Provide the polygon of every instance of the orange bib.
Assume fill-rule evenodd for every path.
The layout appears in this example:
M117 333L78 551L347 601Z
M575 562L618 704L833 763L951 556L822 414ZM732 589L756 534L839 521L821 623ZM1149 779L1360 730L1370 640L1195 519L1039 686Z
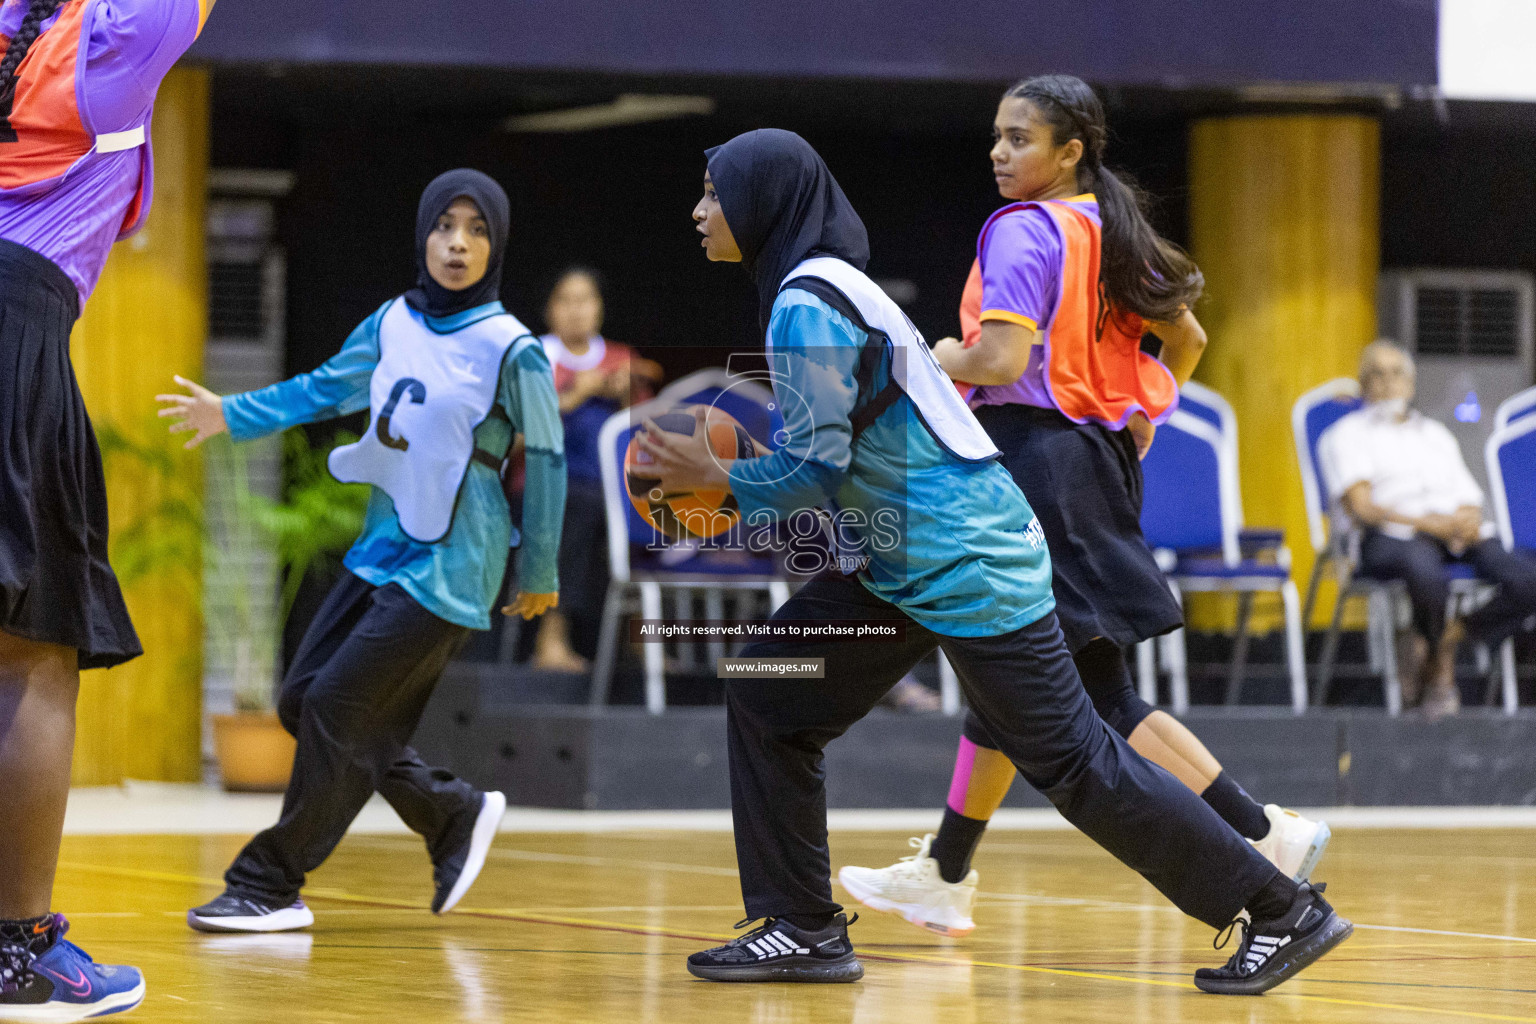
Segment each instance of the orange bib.
M1054 314L1040 326L1044 347L1044 376L1047 393L1058 410L1076 422L1097 421L1118 430L1135 411L1142 411L1152 422L1162 422L1176 406L1178 393L1172 374L1156 359L1140 350L1144 322L1139 316L1106 308L1099 282L1101 231L1098 221L1068 202L1015 203L994 213L982 230L978 251L984 250L987 233L1000 216L1033 206L1043 209L1050 217L1063 243L1059 293ZM973 267L965 290L960 315L966 343L980 335L981 273L979 261Z
M0 192L28 195L46 193L82 164L98 145L98 136L82 121L78 91L90 22L97 0L68 0L59 9L57 20L38 37L17 69L12 107L0 127ZM125 215L122 234L131 233L146 212L145 193L150 158L146 124L136 145L146 166L136 195ZM0 53L10 40L0 34ZM112 137L134 135L128 131Z

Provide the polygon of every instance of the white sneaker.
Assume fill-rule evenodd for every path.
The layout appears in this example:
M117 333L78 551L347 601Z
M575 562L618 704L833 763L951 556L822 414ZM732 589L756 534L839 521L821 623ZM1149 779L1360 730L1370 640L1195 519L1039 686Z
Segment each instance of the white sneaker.
M431 909L434 914L444 914L453 909L475 881L484 865L489 849L497 834L506 809L506 798L501 792L493 791L484 794L469 840L443 862L434 866L435 893Z
M1299 882L1307 880L1321 858L1331 838L1331 831L1325 822L1309 820L1296 813L1273 804L1266 804L1263 810L1270 823L1270 831L1264 838L1253 842L1256 849L1279 868L1281 872Z
M949 883L943 880L936 860L928 854L934 834L928 834L921 839L911 838L908 844L919 851L886 868L874 869L850 866L839 869L838 880L845 890L870 909L897 914L910 923L927 931L951 937L963 937L976 927L971 917L979 875L974 869L959 883Z

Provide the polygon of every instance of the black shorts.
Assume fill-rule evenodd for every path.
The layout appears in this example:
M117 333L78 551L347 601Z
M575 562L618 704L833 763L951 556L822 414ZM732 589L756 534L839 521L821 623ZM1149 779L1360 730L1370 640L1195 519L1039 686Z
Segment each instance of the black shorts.
M1169 632L1183 625L1182 613L1141 532L1142 474L1129 430L1113 432L1098 424L1076 424L1055 410L1012 404L977 408L976 417L1003 454L1002 461L1024 493L1043 528L1052 563L1056 614L1069 650L1076 653L1098 636L1124 646Z
M112 667L143 653L107 555L108 532L107 499L100 451L69 358L70 331L78 315L78 291L58 265L26 247L0 240L0 629L23 638L77 648L81 669Z

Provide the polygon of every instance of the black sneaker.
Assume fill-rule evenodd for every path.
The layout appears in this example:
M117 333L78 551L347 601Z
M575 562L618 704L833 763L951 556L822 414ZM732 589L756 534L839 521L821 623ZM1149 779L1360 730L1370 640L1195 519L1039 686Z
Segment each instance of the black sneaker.
M838 914L826 928L814 932L802 930L780 919L768 917L764 924L721 946L690 955L687 966L690 973L705 980L735 982L854 982L862 978L863 972L847 934L849 921L844 914ZM737 928L749 924L749 920L738 923Z
M483 867L489 848L497 833L506 809L506 799L501 792L488 792L483 795L480 806L466 832L464 840L452 853L434 866L435 891L431 909L434 914L446 913L458 903L477 878Z
M296 930L313 925L314 915L301 900L295 900L289 905L271 905L257 898L243 896L227 891L214 900L187 912L187 924L195 930L222 933L232 932L263 933Z
M1195 979L1196 988L1209 993L1236 995L1258 995L1286 981L1320 958L1352 934L1353 924L1338 915L1322 895L1326 885L1302 883L1288 911L1278 919L1249 922L1238 918L1225 929L1214 944L1218 950L1224 945L1234 925L1243 929L1238 949L1222 968L1196 970Z

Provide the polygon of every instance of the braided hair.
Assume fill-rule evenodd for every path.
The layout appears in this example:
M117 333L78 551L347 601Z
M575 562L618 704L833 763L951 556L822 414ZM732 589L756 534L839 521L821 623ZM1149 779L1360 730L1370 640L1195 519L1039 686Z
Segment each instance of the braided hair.
M1075 138L1083 142L1083 155L1078 165L1079 189L1096 193L1103 223L1099 286L1114 306L1154 321L1172 321L1196 301L1204 287L1204 275L1182 249L1158 235L1145 216L1149 199L1130 177L1110 170L1101 164L1109 133L1102 104L1090 86L1074 76L1044 75L1021 81L1010 88L1004 97L1027 100L1042 120L1052 128L1054 145L1060 146Z
M16 72L29 50L40 34L42 25L66 0L29 0L28 9L16 33L11 38L3 56L0 60L0 111L9 109L16 85Z

